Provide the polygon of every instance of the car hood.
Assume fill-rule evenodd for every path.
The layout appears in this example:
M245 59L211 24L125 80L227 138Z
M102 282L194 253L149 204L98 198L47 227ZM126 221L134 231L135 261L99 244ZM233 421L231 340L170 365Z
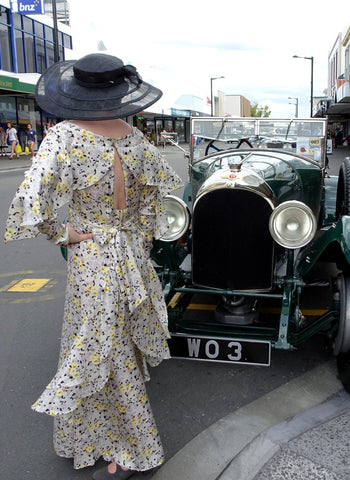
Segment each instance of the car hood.
M209 189L224 188L243 188L253 190L271 199L274 205L290 200L298 200L307 204L318 216L323 176L322 170L316 163L298 156L271 152L264 152L260 151L251 151L245 155L241 152L227 153L213 156L196 163L193 167L193 178L196 178L197 187L194 193L195 198L202 194Z

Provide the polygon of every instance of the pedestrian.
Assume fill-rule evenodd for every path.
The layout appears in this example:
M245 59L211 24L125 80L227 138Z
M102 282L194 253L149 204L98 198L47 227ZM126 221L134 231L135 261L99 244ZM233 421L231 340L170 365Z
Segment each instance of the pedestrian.
M343 131L340 129L336 132L335 137L335 148L339 148L342 147L343 143Z
M165 148L166 142L166 136L167 132L164 127L161 132L161 140L163 144L163 148Z
M36 131L32 129L32 126L29 122L27 125L27 129L25 133L25 138L26 138L25 142L26 148L28 145L30 152L31 156L34 157L34 147L37 142L37 136Z
M146 471L163 464L163 450L145 389L145 381L149 379L147 364L154 366L169 357L167 315L162 289L149 256L153 237L158 238L166 232L168 225L163 204L164 196L181 185L181 180L139 130L122 120L150 106L160 98L162 92L141 79L135 67L124 64L119 58L103 54L90 54L80 59L54 63L39 79L36 91L36 101L43 110L65 120L52 127L41 144L24 181L19 188L10 207L5 236L6 241L31 237L43 233L57 245L68 245L68 273L63 327L58 372L32 408L54 416L54 444L57 455L73 458L76 469L94 465L100 456L110 463L92 475L97 480L127 479L137 471ZM69 202L69 217L65 226L58 220L57 209Z
M43 130L43 134L42 138L44 139L48 133L48 131L50 127L49 123L45 123Z
M9 158L12 159L14 154L15 154L17 159L20 157L18 155L15 151L16 146L19 142L17 134L17 130L11 122L7 122L7 128L5 136L5 143L6 143L8 139L10 144L11 149L10 156Z
M6 156L7 151L6 134L3 128L1 126L0 129L0 155L4 157L5 156Z

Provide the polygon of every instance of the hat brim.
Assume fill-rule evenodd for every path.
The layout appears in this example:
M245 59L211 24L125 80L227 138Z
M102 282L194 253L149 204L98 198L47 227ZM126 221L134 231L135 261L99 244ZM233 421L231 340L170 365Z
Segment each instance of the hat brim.
M162 96L162 91L143 81L136 85L127 78L120 84L102 88L85 87L79 84L74 77L73 68L75 60L56 63L41 75L36 86L35 98L41 109L59 118L81 120L101 120L126 117L137 113L152 105Z

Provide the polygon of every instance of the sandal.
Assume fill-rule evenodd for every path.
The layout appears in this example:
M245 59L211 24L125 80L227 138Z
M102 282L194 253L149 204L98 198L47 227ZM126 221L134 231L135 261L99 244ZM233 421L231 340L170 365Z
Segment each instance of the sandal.
M136 473L138 472L135 470L124 470L118 466L118 467L115 473L111 474L112 473L109 473L107 466L101 469L96 471L91 477L95 480L126 480Z

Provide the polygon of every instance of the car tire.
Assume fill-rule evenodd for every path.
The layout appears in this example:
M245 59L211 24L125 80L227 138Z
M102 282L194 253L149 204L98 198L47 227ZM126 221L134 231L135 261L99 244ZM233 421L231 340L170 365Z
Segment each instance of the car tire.
M338 180L337 190L336 205L336 217L337 221L342 215L350 215L350 158L346 157L343 162L340 168Z
M333 352L336 356L338 373L345 390L350 393L350 278L348 275L340 274L338 278L338 282L340 306L338 331L333 343Z
M336 200L336 220L338 221L341 216L346 215L350 215L350 157L346 157L343 161L339 171ZM350 268L344 256L341 255L337 258L336 263L338 269L349 274L350 272Z
M345 274L340 274L337 278L337 284L339 293L340 309L339 314L338 331L333 343L333 352L336 356L340 354L350 352L350 276Z

